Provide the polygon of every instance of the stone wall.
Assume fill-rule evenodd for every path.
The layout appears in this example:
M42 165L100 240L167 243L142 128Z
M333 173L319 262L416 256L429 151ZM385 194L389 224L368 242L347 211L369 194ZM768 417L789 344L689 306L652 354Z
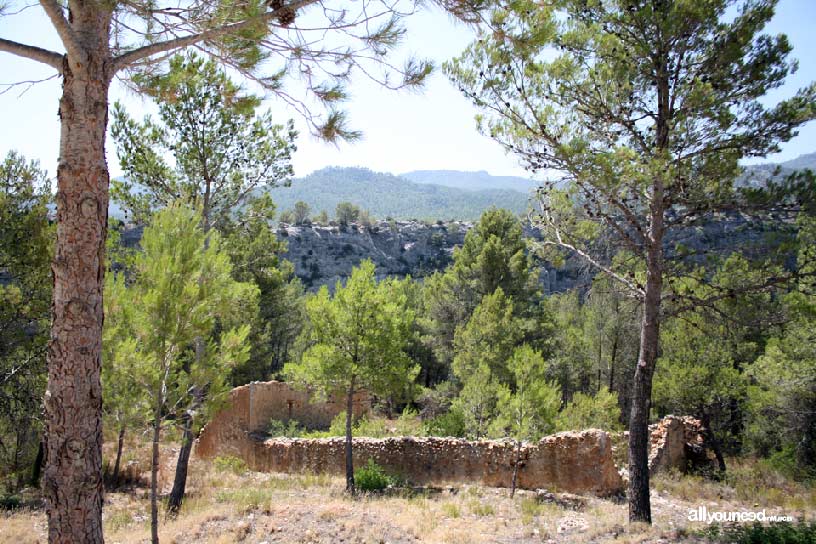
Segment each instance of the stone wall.
M674 469L685 471L692 460L694 464L706 463L710 461L710 455L706 448L703 426L699 419L687 416L666 415L661 421L649 426L650 436L650 449L648 463L650 475L663 471ZM613 454L615 462L620 468L625 478L628 471L628 432L621 432L611 435ZM703 452L702 458L689 459L690 450Z
M401 476L414 484L476 483L497 487L510 487L515 456L514 442L509 441L468 441L464 439L395 437L383 439L354 438L354 464L358 467L372 459L390 473ZM521 452L521 467L518 477L518 487L524 489L544 488L575 493L585 493L606 496L622 492L624 484L612 459L611 444L607 433L598 429L579 432L566 432L546 437L537 443L523 445ZM265 439L261 435L246 433L226 443L222 443L215 449L197 447L196 454L203 457L231 454L244 459L252 470L270 472L307 472L344 474L344 439L293 439L279 438Z
M344 400L335 398L325 402L310 403L309 393L294 390L283 382L254 382L231 391L230 403L204 428L196 444L195 452L201 459L229 455L239 457L253 470L273 472L326 472L339 475L345 473L343 438L315 439L269 438L263 433L271 419L294 420L311 427L327 427L333 418L345 408ZM358 438L354 439L354 463L359 467L372 459L392 474L399 475L416 484L477 483L489 486L506 487L510 485L515 458L514 444L510 441L469 441L461 439L431 437L425 438L396 437L383 439ZM621 492L625 484L628 433L617 433L612 436L602 430L558 433L522 447L518 486L524 489L546 489L605 496ZM649 467L651 473L672 468L685 469L689 447L703 445L702 426L697 419L686 417L668 416L651 427ZM370 398L363 393L354 398L354 414L360 415L370 410Z
M308 428L328 428L335 417L345 409L346 403L345 398L332 397L323 402L316 400L310 393L294 389L286 383L277 381L268 382L255 382L233 389L225 408L216 414L202 431L197 442L196 448L203 457L211 456L209 452L221 452L225 449L236 449L238 443L245 439L248 433L263 433L273 418L288 423L291 419ZM368 412L371 406L370 397L365 393L358 393L353 400L353 412L356 417Z

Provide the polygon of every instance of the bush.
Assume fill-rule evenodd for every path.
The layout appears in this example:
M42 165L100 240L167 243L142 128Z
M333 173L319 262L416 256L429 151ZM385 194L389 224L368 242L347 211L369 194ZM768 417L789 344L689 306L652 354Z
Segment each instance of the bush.
M235 474L240 475L248 471L248 467L245 461L239 458L232 456L218 456L213 461L213 465L218 471L225 472L232 472Z
M270 436L277 437L296 438L301 437L304 433L304 429L300 427L296 421L290 420L287 424L280 420L273 419L269 422L266 433Z
M608 431L616 431L623 430L619 420L620 412L617 393L611 392L607 389L602 389L594 396L581 393L575 394L572 400L557 417L556 426L558 431L573 430L581 430L591 428L598 428Z
M461 410L453 409L448 412L428 420L424 422L425 432L428 436L453 437L464 437L466 433L464 416Z
M704 531L703 535L714 541L732 544L810 544L816 541L816 523L808 523L804 522L795 524L783 522L766 525L757 522L750 525L741 525L729 527L712 526Z
M22 497L15 495L6 495L4 496L0 496L0 510L11 510L16 509L21 507L23 503Z
M385 489L394 483L394 478L390 476L378 465L370 458L369 458L365 466L355 471L354 475L356 488L362 491L367 492L380 491Z
M426 435L426 430L420 419L417 411L407 406L406 407L395 423L395 436L412 436L417 437Z

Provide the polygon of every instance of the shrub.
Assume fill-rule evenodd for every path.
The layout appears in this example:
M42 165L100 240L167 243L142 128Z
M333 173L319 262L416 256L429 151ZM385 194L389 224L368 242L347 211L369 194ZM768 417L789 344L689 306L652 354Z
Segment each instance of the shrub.
M369 458L365 466L355 471L354 475L356 487L361 491L367 492L380 491L385 489L393 483L394 479L390 476L377 464L370 458Z
M731 544L808 544L816 542L816 522L809 523L803 522L795 524L783 522L766 525L757 522L750 525L740 525L727 527L713 526L703 531L703 536L715 541Z
M19 508L22 506L23 502L21 497L16 495L6 495L4 496L0 496L0 510L11 510Z
M598 428L609 431L623 430L619 420L620 411L617 393L611 392L607 389L602 389L594 396L579 393L575 394L572 400L558 416L556 423L557 430L561 431L568 430L581 430L591 428Z
M455 437L464 437L466 433L464 416L461 410L453 409L443 414L428 420L424 422L425 432L428 436Z
M406 407L395 423L395 436L426 436L426 430L420 419L417 411L409 407Z
M225 472L232 472L235 474L240 475L248 471L248 467L245 461L239 458L232 456L218 456L213 461L213 465L218 471Z
M287 424L280 420L271 419L267 427L267 432L268 436L294 438L301 437L304 433L304 429L300 427L296 421L290 420Z

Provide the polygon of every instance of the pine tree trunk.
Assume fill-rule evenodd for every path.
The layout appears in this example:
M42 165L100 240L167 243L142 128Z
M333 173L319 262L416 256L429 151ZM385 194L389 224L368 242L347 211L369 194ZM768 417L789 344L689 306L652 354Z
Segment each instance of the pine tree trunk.
M102 543L102 399L100 377L103 312L103 295L109 176L105 156L105 139L108 111L108 92L112 73L108 47L109 13L99 6L80 3L71 13L73 26L86 58L74 59L67 57L63 67L63 92L59 108L61 123L60 157L57 172L57 238L53 265L52 325L48 356L48 383L45 398L47 465L43 476L50 543Z
M346 477L346 491L352 495L356 492L355 486L353 460L352 441L352 428L353 406L354 384L354 377L352 377L347 396L346 424L345 451Z
M38 447L38 451L32 468L30 483L31 487L35 487L39 484L45 453L44 439L40 439Z
M618 332L616 329L615 333L615 337L613 343L610 361L609 368L609 383L608 387L610 392L614 392L615 361L616 361L618 346Z
M522 444L521 440L517 440L515 461L514 466L512 477L511 488L511 493L510 497L513 499L517 484L517 478L519 469L520 459L521 446Z
M125 428L126 427L122 426L119 431L118 436L117 447L117 451L112 477L113 484L117 485L119 481L119 477L121 458L123 449L123 445L125 433Z
M648 462L649 448L649 434L648 427L651 402L652 380L659 349L659 335L662 286L662 239L660 244L652 244L647 257L647 277L640 340L640 351L634 379L629 427L629 518L630 522L642 522L651 523Z
M158 486L159 448L161 421L161 412L158 408L153 425L152 455L151 462L150 504L151 508L151 544L159 544L158 529Z
M701 418L704 429L705 437L712 449L715 455L720 473L724 475L727 470L727 468L720 443L715 434L711 426L710 417L706 411L702 410L701 413Z
M650 195L648 232L645 237L646 284L644 293L639 355L634 377L629 428L629 521L651 523L651 517L648 460L649 450L649 433L648 426L651 404L652 380L658 355L663 273L663 241L665 232L664 219L665 204L663 172L655 172ZM669 156L670 108L669 63L667 51L661 49L656 52L657 117L655 127L654 159L667 160Z
M185 412L183 416L183 429L182 444L180 449L175 472L173 488L172 488L168 503L167 510L170 514L175 514L179 512L181 508L185 493L189 462L191 452L193 443L192 418L189 413Z

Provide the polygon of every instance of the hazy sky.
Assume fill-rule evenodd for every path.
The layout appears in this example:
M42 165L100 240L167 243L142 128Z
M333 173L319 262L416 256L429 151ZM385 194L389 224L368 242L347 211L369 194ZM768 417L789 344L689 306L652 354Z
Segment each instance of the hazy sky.
M303 120L294 117L301 131L294 162L297 176L329 165L364 166L374 170L396 173L424 169L485 170L495 175L525 175L512 157L506 156L500 146L476 133L473 117L476 110L439 72L431 77L423 93L388 92L359 77L351 87L352 99L347 105L352 127L364 131L364 139L359 143L336 146L317 141L307 133ZM12 148L38 160L53 175L56 169L59 135L59 124L57 114L60 85L56 78L33 86L20 96L23 88L17 87L0 96L0 157ZM775 18L766 30L772 33L786 32L794 47L794 56L800 60L800 70L791 77L785 87L771 94L770 101L783 98L816 78L816 0L780 0ZM411 52L439 63L458 54L473 38L472 32L436 8L411 17L402 53ZM35 6L19 14L0 18L0 37L58 50L63 49L39 6ZM0 83L40 79L50 74L47 67L0 52ZM802 154L816 151L816 122L802 128L799 136L784 146L782 153L768 160L788 160ZM123 99L130 113L138 118L155 109L150 102L126 92L115 82L111 99ZM294 115L273 98L265 102L282 120ZM113 176L121 172L109 140L108 160Z

